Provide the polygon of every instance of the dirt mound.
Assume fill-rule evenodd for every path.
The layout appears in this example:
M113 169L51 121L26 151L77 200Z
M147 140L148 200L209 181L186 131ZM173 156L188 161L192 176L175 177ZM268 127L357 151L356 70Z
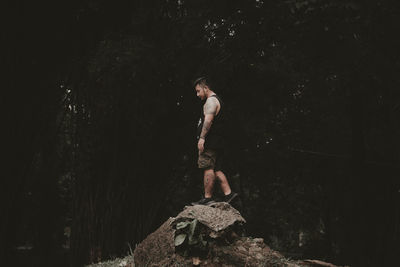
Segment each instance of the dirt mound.
M135 266L165 266L164 262L168 262L170 257L175 254L175 248L174 243L175 231L172 226L173 221L174 223L174 218L169 218L163 225L150 235L137 246L134 252Z
M143 242L138 245L134 252L134 258L135 266L212 266L272 266L276 267L283 266L292 267L299 266L324 266L335 267L335 265L315 260L293 261L286 259L279 253L269 248L261 238L252 238L244 236L243 226L246 221L237 210L227 203L220 202L210 206L197 205L185 207L185 209L174 218L170 218L158 229L147 237Z

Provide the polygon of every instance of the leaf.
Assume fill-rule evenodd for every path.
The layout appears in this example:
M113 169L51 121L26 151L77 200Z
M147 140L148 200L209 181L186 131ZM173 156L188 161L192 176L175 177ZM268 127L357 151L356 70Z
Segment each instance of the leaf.
M199 236L200 244L204 245L202 246L205 247L206 247L207 243L208 242L204 240L202 235Z
M197 219L195 219L190 223L188 235L189 237L189 245L197 244L198 243L198 239L194 237L195 230L197 225Z
M193 245L197 244L199 240L195 237L193 236L189 236L189 239L188 243L189 245Z
M181 222L177 224L176 227L177 231L178 229L182 229L186 227L187 227L188 224L189 226L190 222Z
M175 246L179 246L180 245L184 242L186 238L186 234L181 234L175 237L175 241L174 242Z
M197 225L197 221L198 223L197 219L195 219L190 223L189 232L189 236L193 236Z

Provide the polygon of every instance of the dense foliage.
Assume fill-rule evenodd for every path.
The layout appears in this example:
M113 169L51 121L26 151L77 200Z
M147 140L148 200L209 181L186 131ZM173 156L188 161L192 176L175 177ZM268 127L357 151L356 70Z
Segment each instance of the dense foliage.
M200 109L191 82L200 75L209 75L215 82L215 90L227 103L230 137L225 160L228 177L235 190L241 194L241 210L248 223L249 234L265 238L266 243L292 257L312 257L355 266L390 266L400 251L399 155L400 113L399 44L396 35L400 29L399 7L395 1L289 0L285 1L201 0L117 1L85 0L50 2L20 1L12 5L4 18L9 26L4 32L4 105L7 115L4 127L8 136L5 153L9 161L4 172L2 192L1 250L5 259L17 258L39 266L53 265L56 260L74 266L124 254L163 222L201 195L201 175L195 164L196 157L195 128Z

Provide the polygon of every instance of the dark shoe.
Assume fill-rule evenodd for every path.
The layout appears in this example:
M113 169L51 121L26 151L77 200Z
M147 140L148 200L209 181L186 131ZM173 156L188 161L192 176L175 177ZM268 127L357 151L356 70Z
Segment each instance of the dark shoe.
M229 194L224 196L223 201L224 202L230 203L234 198L238 196L238 193L232 192Z
M214 203L216 202L212 199L214 198L204 198L200 199L200 200L196 202L193 202L190 204L195 205L209 205Z

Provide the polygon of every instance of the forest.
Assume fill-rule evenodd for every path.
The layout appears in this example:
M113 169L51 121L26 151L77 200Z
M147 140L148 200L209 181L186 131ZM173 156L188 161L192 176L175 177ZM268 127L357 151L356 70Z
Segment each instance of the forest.
M269 246L289 257L322 259L340 265L371 267L394 266L400 252L400 138L400 37L400 6L396 0L286 0L278 1L256 0L101 0L25 1L9 2L3 16L2 46L4 127L5 163L1 185L0 247L2 262L13 262L12 266L80 266L125 255L166 220L203 194L202 174L196 165L197 156L196 127L202 105L193 87L193 80L205 75L214 81L215 92L224 99L229 124L225 163L226 174L234 190L239 193L242 204L240 211L246 220L248 235L262 237Z

